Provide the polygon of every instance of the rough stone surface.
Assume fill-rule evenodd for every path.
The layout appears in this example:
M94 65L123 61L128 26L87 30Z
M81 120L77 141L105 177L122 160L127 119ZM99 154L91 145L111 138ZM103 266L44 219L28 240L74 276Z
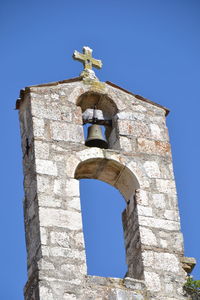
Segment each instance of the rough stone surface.
M25 300L32 300L173 300L188 299L183 295L182 288L185 278L185 273L181 265L183 254L183 239L180 230L180 224L169 140L165 119L166 109L130 94L111 85L86 77L82 80L64 81L60 83L30 87L26 89L20 103L19 111L24 169L24 187L25 193L24 208L28 267L28 281L25 287ZM128 271L124 279L108 278L87 275L87 271L80 202L79 182L80 178L93 178L107 182L119 190L126 200L127 205L122 215ZM85 146L82 114L92 109L97 103L102 122L109 121L111 125L106 127L106 134L109 149L89 148Z
M43 208L41 207L39 211L40 221L40 225L42 226L57 227L61 227L73 230L80 230L82 227L81 214L77 212L73 212L60 209L50 208Z

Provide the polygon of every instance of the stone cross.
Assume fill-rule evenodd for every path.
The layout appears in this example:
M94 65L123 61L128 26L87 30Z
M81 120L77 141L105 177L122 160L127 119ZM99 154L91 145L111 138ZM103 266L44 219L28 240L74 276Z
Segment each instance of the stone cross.
M93 50L90 48L86 46L84 46L83 49L83 54L75 50L73 54L73 58L83 63L84 67L84 70L92 70L92 66L93 67L100 69L102 66L102 61L93 58L92 55Z

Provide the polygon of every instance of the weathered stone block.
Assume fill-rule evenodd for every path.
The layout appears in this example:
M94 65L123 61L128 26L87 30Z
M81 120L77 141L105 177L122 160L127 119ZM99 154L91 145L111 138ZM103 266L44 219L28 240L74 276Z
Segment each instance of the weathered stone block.
M44 285L43 287L41 282L39 290L40 294L40 299L42 300L46 300L46 299L50 300L54 300L52 292L50 288L45 286Z
M51 128L52 139L56 141L66 141L71 142L84 143L83 129L82 126L78 125L71 124L60 122L58 122L54 121L56 122L51 122L50 128Z
M60 209L50 208L46 208L40 207L39 209L39 213L40 225L46 227L57 227L66 228L72 230L81 230L82 226L82 222L81 215L79 212L75 212L67 211Z
M179 230L180 228L180 226L179 222L169 220L165 220L151 217L142 216L138 216L139 220L139 224L145 226L154 228L158 228L168 230Z
M164 214L164 217L169 220L179 221L180 218L179 217L178 211L174 210L166 210Z
M164 209L166 205L166 203L165 196L162 194L154 194L152 195L153 199L153 205L157 208L159 208Z
M32 111L32 115L35 117L43 119L60 120L61 118L61 112L59 108L59 106L55 105L54 106L52 102L51 105L46 104L45 102L41 100L36 100L38 101L32 101L32 107L31 105Z
M160 178L165 179L175 180L174 179L174 174L173 169L171 163L167 163L161 160L159 163L161 175Z
M40 173L41 174L57 176L57 168L56 163L49 160L36 159L36 172Z
M54 231L50 233L50 239L51 243L57 246L65 247L69 248L70 245L69 240L69 234L66 232L58 232Z
M54 180L54 192L57 196L58 195L62 196L63 192L62 186L63 184L62 180L56 180L58 179Z
M152 208L150 207L138 205L137 207L138 215L143 216L151 216L153 215L152 210Z
M168 246L168 242L166 240L162 239L160 239L160 247L163 248L167 248Z
M92 148L88 148L81 151L77 152L77 157L82 161L84 161L88 159L95 158L100 157L98 158L103 158L104 156L103 150L95 147L90 147Z
M84 251L82 251L74 249L73 250L69 247L62 247L59 245L60 246L56 247L50 246L52 247L43 246L42 251L44 256L51 257L61 257L74 259L84 262L85 260L85 256ZM65 269L69 270L69 264L66 264L66 263L61 266L61 269L65 270ZM71 266L71 263L70 264Z
M69 155L69 156L66 161L66 175L70 177L74 178L75 174L75 172L76 168L80 161L75 155Z
M80 198L78 197L74 197L70 199L68 199L67 203L67 207L73 209L80 211L81 211L80 200Z
M83 259L81 262L83 263L78 265L76 264L77 262L77 258L81 258L79 253L79 255L78 256L78 251L75 251L74 257L72 252L71 254L71 258L74 258L74 262L76 262L72 265L73 264L62 264L61 269L63 271L69 272L69 271L74 273L75 275L75 279L74 281L76 281L76 279L82 275L86 275L87 271L86 273L86 266ZM83 253L82 259L85 258ZM81 281L78 283L81 284ZM76 255L77 253L77 257ZM78 273L78 277L77 275Z
M47 143L35 140L34 144L35 156L36 158L41 159L48 159L49 157L49 144Z
M73 197L79 197L80 193L79 185L79 181L75 179L68 179L70 180L66 180L66 195L70 197L70 196Z
M52 178L48 177L50 176L39 175L38 173L37 178L37 184L38 192L43 192L48 194L52 194L53 189L53 185Z
M156 183L158 191L162 193L174 194L175 192L175 182L172 180L156 179Z
M161 289L161 285L160 278L158 274L154 272L149 272L145 271L144 273L145 279L146 285L147 283L147 289L148 287L151 291L156 292L160 291Z
M142 138L138 138L138 151L143 153L159 155L164 156L172 155L171 154L170 146L168 142L164 142L160 141L150 140Z
M41 244L46 245L48 240L48 236L47 231L44 227L41 227L40 230L40 234Z
M150 178L159 178L160 176L160 172L159 167L157 162L153 161L146 161L143 166L144 166L144 168L147 174Z
M152 231L152 230L149 229L141 226L140 229L140 231L141 243L146 245L153 246L157 246L157 240L155 235Z
M164 134L163 133L163 128L159 125L161 124L157 125L159 124L150 124L151 134L151 135L153 139L162 141L163 140L167 140L167 136Z
M53 263L50 262L45 260L46 259L40 259L40 261L38 263L38 268L42 270L54 270L55 268L53 264Z
M124 137L120 136L119 140L120 146L120 148L124 150L125 152L129 152L132 151L132 145L131 140L126 137Z
M32 119L33 121L33 133L35 137L39 137L44 138L44 131L45 123L43 119L41 119L33 117Z
M136 200L138 204L146 206L149 204L148 198L148 194L147 191L141 189L137 189L139 190L136 190Z
M61 207L62 201L62 200L56 198L50 195L46 195L42 193L38 195L38 200L39 206L44 207Z
M78 298L76 296L70 293L71 294L65 293L63 297L64 297L63 300L75 300Z
M149 128L144 122L140 121L135 121L119 120L118 122L119 134L121 135L128 136L145 137L149 137Z
M135 103L135 105L133 105L133 110L139 112L141 112L142 113L147 111L147 108L142 105L138 104L140 103Z
M176 255L169 253L162 253L150 251L146 251L143 253L143 257L144 265L151 267L154 269L160 270L173 273L179 273L180 269L180 263Z

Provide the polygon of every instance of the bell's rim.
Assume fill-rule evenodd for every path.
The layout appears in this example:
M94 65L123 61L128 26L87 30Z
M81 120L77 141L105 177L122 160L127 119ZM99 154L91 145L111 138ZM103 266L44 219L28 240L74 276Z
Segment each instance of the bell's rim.
M108 149L108 142L102 139L98 139L90 138L86 140L85 145L89 147L95 147L104 149Z

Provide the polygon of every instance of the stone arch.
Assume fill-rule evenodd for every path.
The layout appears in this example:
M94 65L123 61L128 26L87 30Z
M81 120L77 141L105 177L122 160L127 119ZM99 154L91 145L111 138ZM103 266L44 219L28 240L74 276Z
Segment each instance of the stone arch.
M124 198L127 204L126 208L122 214L122 220L124 233L126 254L126 259L128 270L126 276L139 279L143 279L143 265L140 246L141 248L140 238L138 217L137 210L137 205L135 199L135 192L139 190L140 186L139 182L137 178L131 170L125 165L113 159L109 159L104 157L105 156L99 157L97 156L92 158L85 155L85 159L78 163L74 174L75 179L97 179L108 183L118 189ZM101 150L99 149L95 149L95 148L91 150Z
M136 189L139 189L139 183L135 175L125 166L114 160L105 158L90 158L79 163L76 169L75 174L75 179L97 179L105 182L117 188L123 196L127 203L134 195Z
M98 109L102 110L103 114L104 112L104 117L109 118L109 117L112 118L118 111L118 109L116 103L107 95L106 94L92 91L89 91L84 93L79 96L76 102L76 105L81 107L83 113L85 110L89 108L93 108L95 105L98 106Z

